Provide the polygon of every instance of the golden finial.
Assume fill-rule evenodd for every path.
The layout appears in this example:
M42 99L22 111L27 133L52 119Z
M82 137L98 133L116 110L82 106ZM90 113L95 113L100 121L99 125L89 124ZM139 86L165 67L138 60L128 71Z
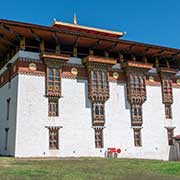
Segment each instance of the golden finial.
M75 13L74 16L73 22L76 26L77 22L77 18Z

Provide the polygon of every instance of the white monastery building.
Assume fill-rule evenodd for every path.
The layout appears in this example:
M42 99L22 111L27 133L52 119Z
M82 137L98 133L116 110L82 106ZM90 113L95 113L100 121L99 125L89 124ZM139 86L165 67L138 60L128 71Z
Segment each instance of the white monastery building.
M124 33L77 25L76 19L73 24L65 23L54 20L52 26L44 26L5 20L0 20L0 155L6 156L25 157L101 157L110 156L112 152L119 158L137 158L171 160L180 160L180 75L179 71L180 65L180 50L176 49L134 42L120 39Z

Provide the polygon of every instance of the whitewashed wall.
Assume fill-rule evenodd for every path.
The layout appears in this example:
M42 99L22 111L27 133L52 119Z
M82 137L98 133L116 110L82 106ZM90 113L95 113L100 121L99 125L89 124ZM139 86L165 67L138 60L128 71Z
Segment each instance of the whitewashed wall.
M12 81L11 89L8 89L8 83L0 89L0 154L9 155L14 155L17 157L38 157L57 156L61 157L84 156L99 156L103 157L108 147L120 148L123 152L117 157L159 159L167 160L177 158L177 148L168 146L167 132L166 127L176 127L174 131L175 135L180 134L180 125L179 121L180 113L180 89L173 87L174 102L172 106L173 116L172 120L165 119L164 105L162 103L161 87L157 86L147 86L147 100L143 105L142 147L135 147L133 130L131 126L130 111L130 107L126 98L126 85L123 83L110 82L110 97L105 106L105 112L106 120L104 132L104 148L100 149L95 149L94 130L92 127L91 108L91 103L88 98L88 85L86 80L62 79L62 93L63 97L59 99L59 117L48 117L48 100L45 96L45 77L19 74ZM49 150L48 126L57 126L62 127L59 131L59 145L60 149L56 151ZM38 53L21 52L13 58L20 56L27 57L32 57L38 61ZM6 122L6 99L11 97L10 116L10 120ZM5 131L4 128L9 128L8 148L6 152L4 149ZM80 59L71 58L71 63L80 63ZM18 92L18 102L16 100Z
M0 88L0 155L7 155L14 156L15 150L15 141L16 125L16 121L17 103L17 92L18 82L18 78L16 75L11 81L11 88L9 88L9 84L8 83L4 85L4 86ZM7 149L6 151L5 148L5 128L9 128L8 134ZM9 115L9 120L7 120L7 99L10 98L11 98L10 104Z
M48 117L48 101L45 95L45 81L44 77L24 75L19 75L18 108L16 146L16 156L22 157L33 156L59 156L63 157L68 156L103 156L108 147L112 147L121 148L122 152L119 157L137 158L160 159L168 160L170 151L168 144L166 126L176 126L175 133L180 132L178 121L179 112L178 111L178 97L179 89L174 89L173 120L169 120L165 119L164 106L162 103L161 88L156 86L147 86L147 100L143 106L143 117L142 140L142 147L134 147L134 139L133 130L131 126L130 113L129 105L126 99L126 88L125 84L116 83L110 82L110 99L106 102L105 107L106 120L104 132L104 149L96 149L94 141L94 131L92 127L91 110L91 104L88 98L87 80L82 80L62 79L62 90L63 96L59 101L59 117ZM49 150L48 145L48 131L47 126L62 126L59 132L59 143L60 149L56 151Z

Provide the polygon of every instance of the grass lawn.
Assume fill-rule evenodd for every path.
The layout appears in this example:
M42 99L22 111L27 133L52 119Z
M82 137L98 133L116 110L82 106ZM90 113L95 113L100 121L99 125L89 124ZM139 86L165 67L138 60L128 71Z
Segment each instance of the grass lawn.
M22 159L8 158L0 157L0 179L5 180L27 180L35 179L39 180L43 179L52 180L86 180L90 179L95 180L155 180L180 180L180 162L169 162L150 160L123 159L116 159L94 158L84 158L54 159Z

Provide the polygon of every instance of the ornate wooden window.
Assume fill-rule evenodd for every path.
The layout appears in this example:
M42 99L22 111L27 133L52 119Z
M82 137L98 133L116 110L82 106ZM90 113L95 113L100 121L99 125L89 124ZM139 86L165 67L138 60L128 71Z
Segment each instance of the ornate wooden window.
M98 148L103 148L103 128L95 128L95 147Z
M59 65L56 65L52 66L48 65L47 68L47 87L46 89L47 95L59 95L61 92L61 84L60 73L60 69Z
M173 102L173 98L172 87L172 80L166 79L162 79L162 92L163 102L165 105L165 117L168 119L172 119L172 110L171 106Z
M145 79L144 75L131 74L130 76L129 74L128 85L128 93L129 101L132 103L136 102L143 103L146 99L146 94Z
M95 93L102 93L106 91L107 91L108 87L108 84L107 73L106 71L98 70L95 70L91 71L91 76L92 82L91 80L92 88L92 92Z
M11 98L8 98L7 101L7 109L6 116L6 120L9 120L10 110L10 106Z
M93 108L92 106L93 112L93 125L104 125L105 121L105 117L104 106L104 102L93 102L92 104Z
M174 128L167 128L168 144L169 145L173 145L174 144L173 140L174 132Z
M162 83L163 97L163 103L173 103L173 99L172 88L172 80L166 80L168 79L164 80L163 78Z
M142 105L140 104L132 104L131 107L131 117L132 125L137 126L138 125L142 125L142 118L143 120L142 115Z
M59 149L59 128L53 127L49 127L49 149Z
M60 99L56 98L50 98L49 96L48 101L48 115L51 116L58 116L58 100Z
M134 130L134 145L138 147L138 146L142 146L141 135L141 128L136 128L132 129Z
M131 120L132 126L141 126L143 122L142 113L142 104L145 102L146 98L146 93L145 80L145 76L142 74L137 75L139 74L131 73L133 74L128 75L127 81L128 79L127 86L128 84L127 90L128 96L128 100L131 106Z
M88 96L92 103L92 124L95 130L95 147L98 148L103 148L103 129L105 122L105 116L104 105L107 100L108 100L109 96L108 72L108 68L109 68L116 64L117 61L115 59L111 59L107 57L96 57L91 55L89 56L84 58L82 62L86 65L88 72Z
M172 109L171 104L165 104L165 115L167 119L172 119Z

